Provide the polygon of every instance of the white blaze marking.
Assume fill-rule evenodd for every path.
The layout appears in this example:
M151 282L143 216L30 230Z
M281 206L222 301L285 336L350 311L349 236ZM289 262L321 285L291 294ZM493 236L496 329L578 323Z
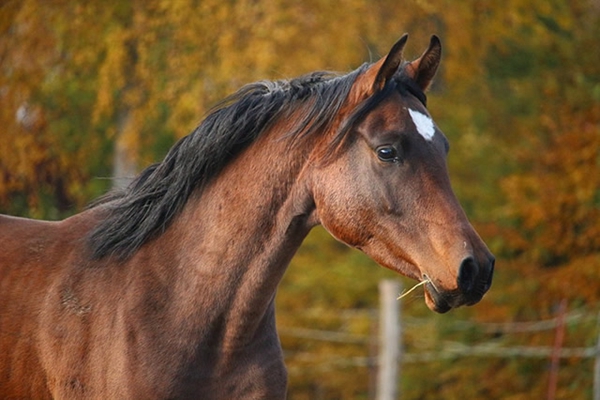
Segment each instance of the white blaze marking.
M417 111L411 109L407 109L417 129L418 133L422 135L426 140L431 141L435 133L434 123L430 117Z

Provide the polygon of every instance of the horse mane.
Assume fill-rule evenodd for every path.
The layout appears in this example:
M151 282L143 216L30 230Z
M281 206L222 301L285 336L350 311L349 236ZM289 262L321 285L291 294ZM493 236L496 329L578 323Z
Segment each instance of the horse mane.
M291 131L285 134L289 137L303 137L330 127L346 99L356 79L369 65L365 64L356 70L345 75L328 72L316 72L291 80L263 81L247 85L214 107L195 130L178 141L169 151L162 162L152 165L144 170L124 189L114 190L92 203L90 208L104 206L103 217L87 236L92 258L97 259L114 256L122 260L129 258L147 241L163 233L183 208L193 192L200 190L212 179L235 157L278 120L293 113L297 123ZM338 145L354 123L377 105L393 86L403 93L407 90L425 103L422 91L415 89L416 85L400 74L392 83L363 103L338 132L333 141Z
M149 239L162 233L182 209L192 193L205 185L221 171L223 167L272 125L279 118L304 105L302 112L298 113L295 129L288 135L308 135L329 125L345 100L359 71L343 76L327 72L317 72L291 80L271 82L263 81L247 85L214 107L194 131L181 139L170 149L163 161L146 168L127 188L110 192L91 205L91 207L106 206L105 216L90 233L89 242L93 258L97 259L113 255L123 259L127 258Z

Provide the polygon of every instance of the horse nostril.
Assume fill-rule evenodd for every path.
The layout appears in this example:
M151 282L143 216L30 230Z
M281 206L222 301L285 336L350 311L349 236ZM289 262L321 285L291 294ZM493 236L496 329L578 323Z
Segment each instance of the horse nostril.
M484 289L485 289L486 292L491 287L493 276L495 264L495 258L494 256L490 256L489 265L489 270L488 275Z
M472 257L468 257L463 260L460 267L457 282L459 290L464 293L471 293L474 289L476 280L478 273L478 267L476 262Z

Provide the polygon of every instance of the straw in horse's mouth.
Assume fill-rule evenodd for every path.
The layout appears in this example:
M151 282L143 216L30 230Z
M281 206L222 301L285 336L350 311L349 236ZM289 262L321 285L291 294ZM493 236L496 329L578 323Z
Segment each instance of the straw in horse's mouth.
M397 300L402 299L421 286L425 286L425 293L426 301L429 300L433 306L432 305L432 310L440 313L444 313L448 311L453 308L447 300L443 296L432 281L428 276L424 274L422 280L409 289L400 294Z
M425 274L424 276L424 280L421 281L416 284L411 288L409 290L405 291L398 297L397 296L397 300L399 300L403 298L409 294L420 286L425 285L429 283L435 288L435 286L433 284Z

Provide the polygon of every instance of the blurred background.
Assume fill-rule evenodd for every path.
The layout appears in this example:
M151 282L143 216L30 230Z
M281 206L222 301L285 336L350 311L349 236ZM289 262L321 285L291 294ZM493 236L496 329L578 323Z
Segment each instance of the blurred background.
M594 397L594 374L599 372L600 312L600 0L520 0L492 1L406 0L288 1L182 0L106 1L4 0L0 2L0 213L59 220L81 210L88 202L163 157L174 141L192 131L212 105L247 82L288 78L315 70L349 71L384 54L404 31L411 35L404 55L413 60L425 50L431 33L441 36L444 58L428 102L431 114L452 143L449 162L454 189L473 224L497 257L495 283L480 304L437 316L426 308L419 288L401 301L402 359L397 382L403 399L588 399ZM383 279L402 279L369 261L365 256L338 243L319 227L310 234L286 274L278 292L278 324L289 372L289 399L368 399L374 396L378 317L378 283ZM415 284L405 279L404 288Z

